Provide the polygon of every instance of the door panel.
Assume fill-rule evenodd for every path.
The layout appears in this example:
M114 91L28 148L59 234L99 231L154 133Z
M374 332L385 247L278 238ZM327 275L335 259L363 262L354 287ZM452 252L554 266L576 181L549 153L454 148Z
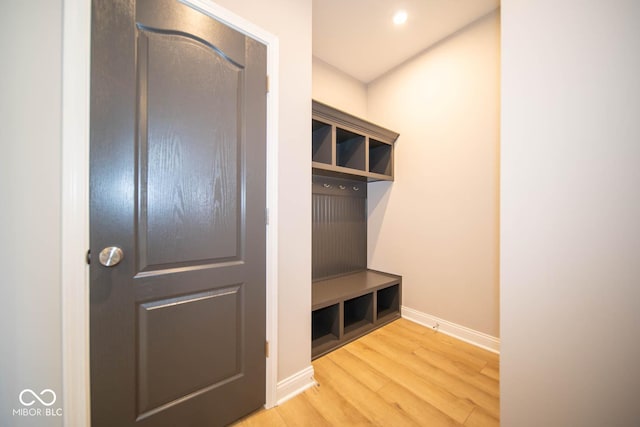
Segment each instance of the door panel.
M91 266L90 315L92 426L213 426L226 424L263 405L265 386L265 291L266 47L175 0L93 0L92 42L90 206L91 252L97 255L104 246L119 246L125 254L121 264L107 268L94 261Z
M239 126L242 122L243 70L205 43L182 35L139 32L138 62L140 117L140 180L139 193L140 271L161 268L168 264L183 263L192 264L220 260L238 259L242 224L236 221L241 214L241 191L242 164L237 164L240 153Z
M145 303L139 306L138 321L139 416L144 416L191 393L201 393L219 386L241 374L243 353L242 342L239 338L242 330L241 305L241 286L233 286L206 292ZM225 328L219 328L220 324L225 324Z

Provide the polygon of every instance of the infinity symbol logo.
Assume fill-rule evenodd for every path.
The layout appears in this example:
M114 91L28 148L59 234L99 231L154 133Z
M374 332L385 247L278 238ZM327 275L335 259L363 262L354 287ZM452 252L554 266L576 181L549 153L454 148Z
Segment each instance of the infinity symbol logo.
M25 389L20 393L19 398L20 402L25 406L30 406L34 404L36 400L40 402L44 406L48 407L54 404L57 398L57 397L54 391L50 389L46 389L41 392L40 391L40 395L36 394L33 390L29 389ZM48 403L40 397L46 394L51 394L52 400ZM27 393L31 393L32 397L30 401L23 400L23 396Z

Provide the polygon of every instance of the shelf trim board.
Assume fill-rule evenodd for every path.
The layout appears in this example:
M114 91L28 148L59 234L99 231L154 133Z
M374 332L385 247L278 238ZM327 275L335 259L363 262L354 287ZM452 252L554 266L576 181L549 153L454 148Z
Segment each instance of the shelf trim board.
M352 336L361 336L366 333L370 331L375 324L364 319L345 327L345 334L344 334L347 339Z
M312 344L312 358L316 358L320 356L328 353L339 347L341 345L339 339L334 341L329 341L321 343L317 345Z
M384 325L398 319L402 317L400 311L391 311L389 312L384 312L382 316L378 316L378 317L377 321L380 326Z
M335 304L338 302L358 297L394 285L401 283L401 276L381 272L373 270L367 270L348 274L329 279L321 280L312 283L312 310L316 310L322 308Z
M320 347L329 344L334 345L339 342L339 341L338 337L332 334L327 334L312 340L312 346L315 347Z
M312 161L312 170L316 169L331 172L338 174L342 174L352 176L360 176L366 178L369 182L378 181L394 181L393 175L386 175L374 172L367 172L363 170L355 169L350 168L336 165L332 165L325 163L320 162Z
M323 336L316 339L312 340L312 348L325 348L323 347L331 348L338 344L340 341L338 338L333 335L328 334L328 335Z
M360 133L373 136L377 139L379 138L393 142L398 138L399 134L388 129L352 115L317 101L313 100L312 102L313 118L322 121L322 119L331 121L340 126L350 128Z

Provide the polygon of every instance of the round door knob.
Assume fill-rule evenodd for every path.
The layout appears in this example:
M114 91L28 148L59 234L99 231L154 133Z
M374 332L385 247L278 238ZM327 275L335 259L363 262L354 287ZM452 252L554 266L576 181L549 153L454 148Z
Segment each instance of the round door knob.
M99 256L99 260L102 265L107 267L111 267L116 265L120 263L124 256L122 249L118 247L106 247L100 252Z

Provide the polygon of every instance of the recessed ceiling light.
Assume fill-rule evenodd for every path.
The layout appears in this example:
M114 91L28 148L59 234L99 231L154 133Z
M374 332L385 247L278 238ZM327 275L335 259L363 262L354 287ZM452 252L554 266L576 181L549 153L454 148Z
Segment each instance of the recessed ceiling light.
M404 10L399 10L394 14L393 19L394 24L398 25L402 25L403 24L407 21L407 16L408 18L407 12Z

